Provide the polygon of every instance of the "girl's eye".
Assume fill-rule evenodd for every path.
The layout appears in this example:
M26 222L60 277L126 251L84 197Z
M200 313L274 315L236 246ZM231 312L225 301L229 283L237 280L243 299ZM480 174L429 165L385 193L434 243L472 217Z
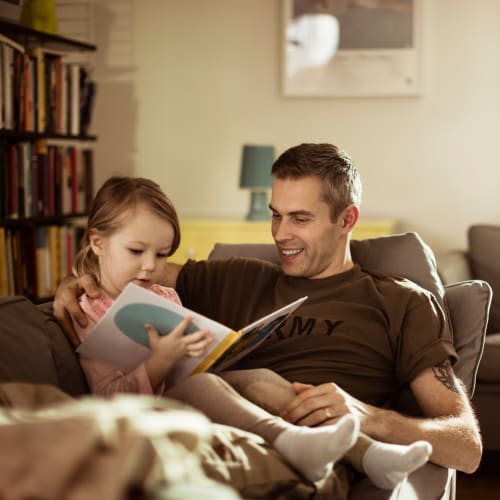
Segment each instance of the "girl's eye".
M134 255L141 255L143 251L139 249L134 249L130 248L129 251L131 253Z
M168 256L168 254L166 253L157 253L157 257L161 259L166 259Z

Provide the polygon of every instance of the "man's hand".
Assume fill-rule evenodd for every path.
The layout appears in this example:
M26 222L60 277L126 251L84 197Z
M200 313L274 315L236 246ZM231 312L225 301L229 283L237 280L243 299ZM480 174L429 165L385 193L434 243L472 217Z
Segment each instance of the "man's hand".
M316 386L294 382L292 385L297 395L283 410L280 414L281 417L296 425L310 426L310 427L327 424L331 424L344 415L349 413L359 416L361 424L369 416L372 410L371 406L363 403L352 396L333 383L327 383Z
M87 324L87 319L78 302L78 296L84 291L91 298L98 298L100 295L100 291L94 279L90 275L86 275L79 278L71 277L65 278L58 286L53 303L53 309L54 315L62 327L68 338L75 347L80 343L79 339L73 327L71 315L80 326L85 327Z

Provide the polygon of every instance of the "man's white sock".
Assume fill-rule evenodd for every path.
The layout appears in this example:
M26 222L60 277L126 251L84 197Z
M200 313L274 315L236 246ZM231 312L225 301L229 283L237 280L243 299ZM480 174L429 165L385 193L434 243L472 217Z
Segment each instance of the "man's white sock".
M369 446L363 457L362 462L363 468L365 473L376 486L383 489L393 489L412 472L422 466L427 462L432 451L432 445L426 441L418 441L409 445L398 445L379 442L375 442Z
M293 426L280 433L273 443L274 448L279 452L300 472L308 479L313 482L317 481L325 476L331 465L344 455L347 450L351 448L356 441L359 433L359 420L354 415L346 415L339 420L337 424L314 428Z

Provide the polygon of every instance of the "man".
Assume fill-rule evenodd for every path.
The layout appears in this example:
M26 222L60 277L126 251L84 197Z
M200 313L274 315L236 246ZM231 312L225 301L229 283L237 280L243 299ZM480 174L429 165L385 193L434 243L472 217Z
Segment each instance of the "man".
M176 287L184 305L237 329L260 316L303 295L310 296L293 317L267 341L238 364L239 369L267 367L293 382L297 396L282 410L282 416L292 422L308 426L320 425L347 413L360 416L361 431L379 440L403 444L425 439L432 444L431 462L470 473L478 467L482 451L479 429L467 396L451 365L456 356L443 312L431 294L407 280L369 274L352 261L349 244L351 233L358 219L361 199L361 182L356 168L346 154L331 144L302 144L285 151L271 167L274 178L270 208L272 212L272 232L281 260L281 267L251 259L231 259L227 261L189 262L182 267L171 266L164 283ZM91 295L93 287L86 279L59 289L54 306L55 314L64 323L68 309L78 319L82 317L75 299L76 291L83 286ZM390 403L404 386L410 388L425 416L421 418L408 417L383 407Z

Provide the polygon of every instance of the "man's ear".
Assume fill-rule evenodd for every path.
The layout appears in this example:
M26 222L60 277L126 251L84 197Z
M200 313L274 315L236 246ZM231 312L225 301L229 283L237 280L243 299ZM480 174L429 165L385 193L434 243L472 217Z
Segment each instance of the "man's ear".
M102 237L102 236L95 232L93 232L89 234L89 241L91 248L95 255L98 255L96 256L102 255L103 251L103 247L104 241Z
M359 218L359 210L357 206L351 203L344 211L342 215L343 225L343 229L347 232L352 231Z

